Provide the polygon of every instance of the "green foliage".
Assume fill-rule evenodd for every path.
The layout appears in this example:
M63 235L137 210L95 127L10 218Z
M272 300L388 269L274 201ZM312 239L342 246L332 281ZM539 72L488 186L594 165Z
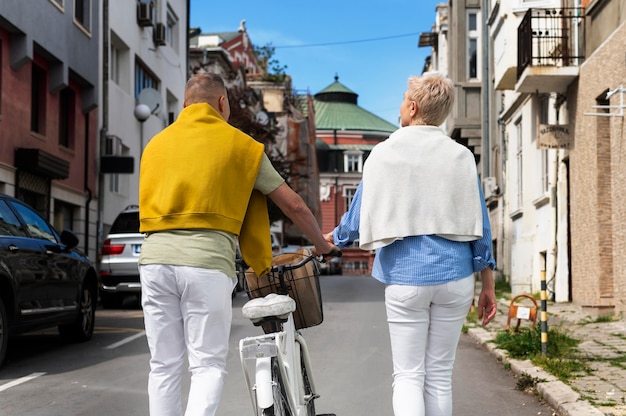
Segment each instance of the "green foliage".
M589 370L584 359L578 355L577 346L581 341L570 337L556 328L549 328L545 355L542 354L540 322L533 328L522 328L517 332L501 332L497 334L495 342L500 348L506 350L511 358L520 359L529 359L536 365L541 367L561 380L566 380L572 377L577 373Z
M505 298L509 297L510 299L511 288L510 283L505 279L499 279L495 280L495 290L496 298Z
M273 47L271 43L265 45L260 47L254 46L254 53L257 58L257 62L263 75L262 81L267 81L280 83L284 82L287 76L286 73L287 65L282 66L278 60L274 57L275 53L275 47Z

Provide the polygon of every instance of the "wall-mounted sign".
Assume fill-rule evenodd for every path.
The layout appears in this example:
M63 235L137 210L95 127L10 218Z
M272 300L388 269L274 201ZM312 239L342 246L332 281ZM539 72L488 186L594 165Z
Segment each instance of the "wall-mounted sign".
M547 149L569 149L573 143L573 141L570 132L570 125L556 125L540 124L537 139L537 144L538 148Z

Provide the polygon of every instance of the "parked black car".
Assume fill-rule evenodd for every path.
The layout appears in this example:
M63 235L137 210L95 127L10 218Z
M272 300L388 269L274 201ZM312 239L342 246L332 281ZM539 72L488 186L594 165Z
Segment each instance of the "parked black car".
M74 341L88 341L93 335L98 288L96 271L88 257L76 248L79 241L75 234L65 229L60 235L48 222L33 209L19 200L0 193L0 366L5 359L9 336L58 325L61 337Z

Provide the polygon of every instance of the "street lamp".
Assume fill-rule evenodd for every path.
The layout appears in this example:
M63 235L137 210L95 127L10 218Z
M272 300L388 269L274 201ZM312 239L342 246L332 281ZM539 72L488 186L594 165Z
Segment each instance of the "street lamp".
M134 115L136 119L142 123L146 121L150 116L151 114L151 110L149 106L145 104L139 104L135 107L134 111Z
M138 104L134 110L134 115L136 119L140 122L140 150L139 154L141 155L143 151L143 124L150 116L152 112L149 106L145 104Z

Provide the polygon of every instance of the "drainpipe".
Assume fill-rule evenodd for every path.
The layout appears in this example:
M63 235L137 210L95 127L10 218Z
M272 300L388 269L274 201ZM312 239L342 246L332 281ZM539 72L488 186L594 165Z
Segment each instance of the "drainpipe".
M335 165L334 167L335 187L334 191L335 193L334 222L335 224L339 224L338 217L338 205L339 207L338 201L339 197L338 186L338 173L339 175L338 166L338 153L336 148L333 152ZM337 145L337 131L335 128L333 131L334 144Z
M106 137L108 129L108 89L109 67L109 49L110 45L109 38L109 0L102 0L102 26L103 45L102 68L102 77L103 81L102 86L102 125L99 134L99 149L98 156L100 157L104 154L106 142ZM100 161L98 161L98 201L97 224L97 234L96 254L95 263L99 269L99 258L100 250L103 239L103 218L104 196L104 175L100 171Z
M489 0L483 0L482 5L483 18L482 19L482 38L483 42L482 61L482 70L483 74L482 79L482 91L483 101L482 120L483 118L481 152L482 178L490 176L490 146L489 123L489 113L490 103L489 98L490 94L489 83L489 39L488 26Z
M90 212L90 204L93 198L92 190L89 187L89 164L90 148L89 144L90 140L89 117L89 112L84 113L85 123L85 132L84 167L84 188L88 196L85 202L85 217L84 240L84 252L91 258L89 255L89 234Z

